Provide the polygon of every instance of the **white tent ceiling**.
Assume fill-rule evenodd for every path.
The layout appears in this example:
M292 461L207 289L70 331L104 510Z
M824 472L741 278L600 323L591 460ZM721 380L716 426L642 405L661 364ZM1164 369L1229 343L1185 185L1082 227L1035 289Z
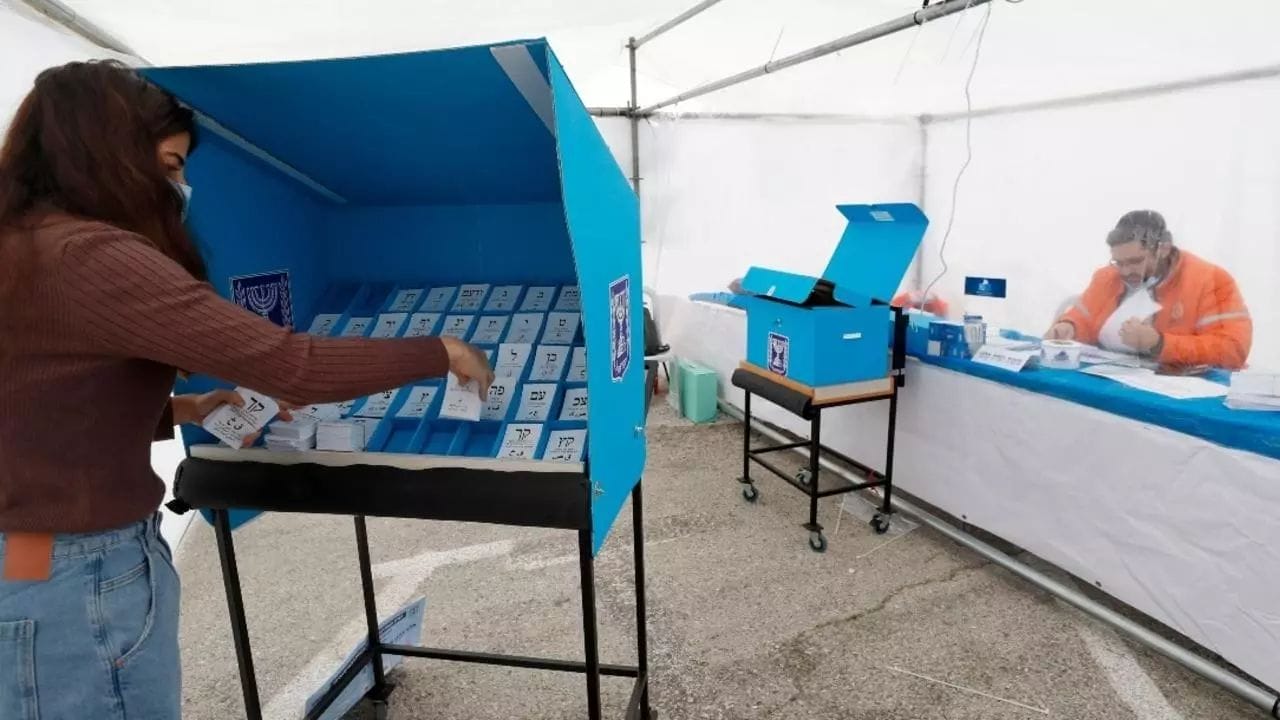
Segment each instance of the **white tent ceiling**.
M192 64L352 55L424 49L533 36L548 36L589 105L622 106L628 97L626 37L642 34L694 4L694 0L273 0L64 0L65 4L126 42L151 63ZM1188 77L1280 64L1280 43L1274 42L1274 29L1280 26L1280 4L1272 0L1217 0L1213 2L1162 0L995 0L972 95L976 107L1016 103L1170 81ZM978 26L987 8L980 7L719 93L671 108L678 111L897 114L948 112L964 108L963 88ZM640 103L654 102L692 87L914 11L921 6L918 0L727 0L640 49Z

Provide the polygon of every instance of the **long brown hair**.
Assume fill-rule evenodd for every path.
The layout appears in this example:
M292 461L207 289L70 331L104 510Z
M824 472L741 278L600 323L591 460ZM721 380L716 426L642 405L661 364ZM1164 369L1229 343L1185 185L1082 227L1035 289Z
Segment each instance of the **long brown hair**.
M42 72L17 110L0 151L0 233L20 228L32 211L45 206L79 217L100 221L144 236L199 279L205 279L205 266L182 221L182 201L156 151L160 140L183 133L190 134L193 150L196 141L194 117L192 111L124 65L114 61L72 62Z

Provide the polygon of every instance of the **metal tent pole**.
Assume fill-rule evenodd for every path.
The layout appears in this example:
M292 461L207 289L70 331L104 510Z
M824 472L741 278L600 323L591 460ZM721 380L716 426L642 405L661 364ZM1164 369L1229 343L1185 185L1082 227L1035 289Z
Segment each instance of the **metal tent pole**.
M638 46L636 38L632 37L628 41L630 78L630 101L627 114L630 126L630 137L632 161L632 175L631 179L638 204L640 200L640 179L638 133L639 118L635 111L638 105L637 92L638 94L637 81L636 54Z
M639 109L639 114L644 115L660 108L717 91L774 72L834 53L841 50L923 24L929 21L985 4L991 0L946 0L946 1L858 32L731 76L705 84L665 100Z
M897 497L892 502L894 509L908 515L953 541L967 548L1152 650L1168 658L1280 719L1280 697L1228 671L1122 615L1098 603L1074 588L1057 581L1012 558L969 534ZM752 429L773 440L782 443L791 442L789 438L762 422L755 422ZM824 456L819 462L828 470L855 482L862 480ZM743 412L722 399L719 403L722 412L742 421ZM795 448L796 453L805 454L805 448Z
M115 52L137 58L139 57L134 50L114 36L78 14L58 0L23 0L28 6L98 45Z
M632 38L633 50L650 41L690 19L722 1L720 0L704 0L671 20L664 23L639 38Z

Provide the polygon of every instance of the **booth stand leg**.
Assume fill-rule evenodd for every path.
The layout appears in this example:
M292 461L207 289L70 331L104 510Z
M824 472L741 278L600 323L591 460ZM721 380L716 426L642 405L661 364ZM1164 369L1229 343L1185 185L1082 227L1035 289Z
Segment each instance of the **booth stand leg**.
M586 529L578 531L580 560L585 669L589 720L601 720L600 669L595 599L594 570L594 561L592 555L592 533Z
M820 460L821 454L821 411L814 411L811 423L809 446L809 461L807 469L807 477L801 482L809 497L810 502L809 521L803 526L810 532L809 543L810 548L816 552L824 552L827 548L827 540L823 532L823 527L818 521L818 501L820 496L819 483Z
M744 391L743 431L742 461L743 472L738 481L742 484L741 492L744 499L753 503L759 499L759 490L755 486L750 475L751 457L751 399L752 395L750 391Z
M212 512L231 624L232 635L238 663L247 720L261 720L262 715L252 656L245 612L241 591L228 510L215 508Z
M357 544L358 558L367 628L367 640L374 680L374 686L367 695L374 707L377 718L386 717L388 700L392 687L386 682L383 653L383 645L380 635L376 598L372 574L366 519L362 516L355 516L354 521Z
M892 517L892 499L896 430L896 420L898 400L898 389L895 383L890 400L886 449L885 473L883 483L882 503L879 512L872 517L870 524L876 533L884 535L890 528Z
M638 676L635 690L640 693L639 704L640 720L656 720L656 714L650 708L648 666L646 590L645 579L644 542L642 495L641 483L637 483L632 492L633 528L634 562L636 602L636 622L637 664Z

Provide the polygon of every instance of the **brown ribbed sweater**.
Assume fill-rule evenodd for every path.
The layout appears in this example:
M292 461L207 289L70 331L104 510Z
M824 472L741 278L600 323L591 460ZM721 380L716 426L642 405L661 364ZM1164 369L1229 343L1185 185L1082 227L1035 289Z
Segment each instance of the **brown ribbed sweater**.
M391 340L320 338L284 329L218 296L209 285L198 281L142 237L104 224L49 214L36 222L34 231L9 231L0 236L0 274L17 273L23 280L0 303L0 527L0 532L87 532L119 527L144 518L157 509L165 490L150 464L150 445L154 439L173 436L169 399L177 369L210 375L297 404L346 400L448 372L448 356L439 338Z

